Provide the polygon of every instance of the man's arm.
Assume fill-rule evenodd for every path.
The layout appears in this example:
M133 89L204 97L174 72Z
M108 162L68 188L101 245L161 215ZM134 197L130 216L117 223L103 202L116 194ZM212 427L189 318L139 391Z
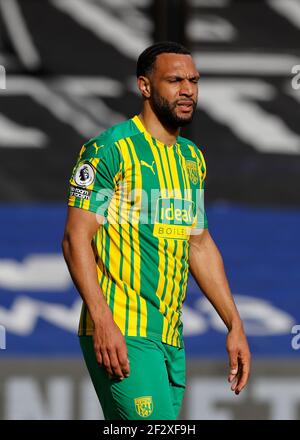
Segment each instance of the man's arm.
M200 235L190 235L190 250L189 263L190 271L201 289L207 298L212 304L225 324L228 329L227 343L226 346L229 356L230 366L230 373L227 380L232 384L231 388L237 395L244 388L247 383L250 372L250 352L247 341L242 322L233 299L225 272L222 257L207 228Z
M95 354L99 365L103 364L110 376L115 376L123 378L129 375L129 365L125 340L119 328L115 323L110 309L100 288L98 280L94 253L92 246L92 239L99 226L97 218L103 219L102 215L96 217L96 213L73 207L69 207L64 236L62 244L63 253L72 278L82 298L86 304L92 319L95 326L93 337Z

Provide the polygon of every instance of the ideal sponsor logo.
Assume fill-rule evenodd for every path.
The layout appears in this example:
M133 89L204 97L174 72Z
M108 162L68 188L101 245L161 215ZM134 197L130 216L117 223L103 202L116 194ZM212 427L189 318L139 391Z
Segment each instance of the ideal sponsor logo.
M72 186L71 185L70 192L70 196L74 196L78 198L82 198L87 200L91 199L90 198L91 191L80 188L79 188Z
M158 198L156 206L156 211L154 228L153 233L156 237L178 239L186 239L190 234L191 229L194 222L194 202L188 199L176 198Z
M178 224L188 226L192 226L194 218L193 210L193 206L194 202L190 200L186 199L176 198L159 198L157 202L157 217L156 219L157 223L170 224Z

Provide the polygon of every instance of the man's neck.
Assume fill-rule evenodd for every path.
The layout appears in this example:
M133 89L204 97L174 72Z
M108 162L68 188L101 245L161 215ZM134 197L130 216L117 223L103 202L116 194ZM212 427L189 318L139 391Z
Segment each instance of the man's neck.
M180 128L172 129L163 125L157 117L152 111L148 111L145 107L138 116L143 124L146 130L155 138L167 145L172 145L176 143L176 139L179 134Z

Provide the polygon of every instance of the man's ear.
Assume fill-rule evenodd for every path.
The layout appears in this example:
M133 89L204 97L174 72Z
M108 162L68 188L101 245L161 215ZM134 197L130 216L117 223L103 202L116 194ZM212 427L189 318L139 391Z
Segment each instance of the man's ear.
M144 76L139 76L137 80L137 83L138 87L142 94L144 98L149 98L151 95L151 86L150 82L148 78Z

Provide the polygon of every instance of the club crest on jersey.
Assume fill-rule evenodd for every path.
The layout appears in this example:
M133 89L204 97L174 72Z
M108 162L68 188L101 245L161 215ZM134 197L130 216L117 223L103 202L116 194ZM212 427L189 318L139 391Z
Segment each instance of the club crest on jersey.
M189 177L193 184L197 184L198 183L198 179L197 164L195 161L190 160L186 160L186 165L189 175Z
M148 417L152 414L153 410L153 403L152 396L142 396L144 397L139 397L134 399L135 407L136 411L140 417Z
M74 178L75 184L81 187L86 187L90 185L94 182L95 178L95 173L94 169L90 163L86 162L79 164L75 172Z

